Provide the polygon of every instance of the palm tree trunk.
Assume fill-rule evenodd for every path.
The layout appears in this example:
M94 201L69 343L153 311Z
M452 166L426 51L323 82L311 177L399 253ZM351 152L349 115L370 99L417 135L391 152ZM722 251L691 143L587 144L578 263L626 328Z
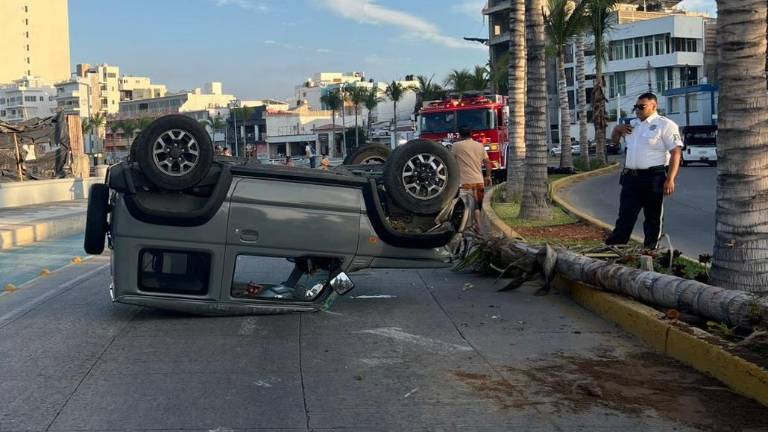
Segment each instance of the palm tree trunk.
M547 202L547 143L546 138L548 131L546 108L547 102L545 68L545 47L544 24L542 7L544 0L526 0L527 70L527 100L525 106L525 136L526 142L524 186L520 214L522 219L545 219L551 217L551 211Z
M397 146L398 142L397 129L398 124L397 117L397 101L393 99L393 130L390 137L390 145L393 149Z
M603 163L607 163L606 150L606 135L607 121L605 93L604 79L602 71L602 61L596 57L596 71L595 80L593 88L593 125L595 130L596 156L597 160Z
M330 146L329 153L333 153L337 158L339 156L338 155L336 147L336 135L335 124L336 126L335 119L335 111L332 110L332 130L331 137L332 137Z
M507 169L506 196L506 201L519 201L523 190L523 184L525 177L525 158L526 154L525 141L525 111L520 108L525 106L525 70L526 66L525 15L525 0L513 0L511 4L509 28L510 33L508 77L509 97L508 101L509 107L508 144L506 156Z
M359 142L358 123L358 107L359 106L355 105L355 147L359 149Z
M599 289L629 296L648 304L690 311L697 315L730 325L741 325L752 327L756 321L765 322L768 318L768 297L757 298L753 295L739 291L727 290L695 281L600 261L562 249L557 249L556 255L555 271L570 279L591 285Z
M716 229L711 282L724 288L737 289L759 293L768 293L768 220L765 213L768 208L768 186L764 170L768 162L768 127L765 123L768 113L768 97L765 90L765 69L766 41L765 37L767 5L765 0L718 0L718 25L717 34L719 50L718 68L720 83L718 118L718 159Z
M570 126L571 122L568 96L564 62L565 58L564 51L564 46L558 54L557 68L558 66L558 87L560 110L560 123L559 125L560 133L561 155L560 168L569 168L573 167L573 159L570 141L571 136L570 131Z
M584 39L583 34L579 34L576 38L576 69L577 89L576 93L579 125L579 139L581 147L581 155L588 170L590 166L589 147L587 125L587 108L586 99L585 76L584 63L585 65L584 52Z

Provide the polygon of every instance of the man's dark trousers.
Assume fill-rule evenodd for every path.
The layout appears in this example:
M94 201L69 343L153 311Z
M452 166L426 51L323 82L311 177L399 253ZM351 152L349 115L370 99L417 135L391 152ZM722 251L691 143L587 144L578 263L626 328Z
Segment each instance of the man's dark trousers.
M626 169L622 172L621 179L622 191L621 189L619 215L613 232L605 242L607 244L626 244L629 240L640 210L644 210L644 245L649 248L655 248L662 228L663 210L663 186L666 179L666 167L659 166L643 170L632 170Z

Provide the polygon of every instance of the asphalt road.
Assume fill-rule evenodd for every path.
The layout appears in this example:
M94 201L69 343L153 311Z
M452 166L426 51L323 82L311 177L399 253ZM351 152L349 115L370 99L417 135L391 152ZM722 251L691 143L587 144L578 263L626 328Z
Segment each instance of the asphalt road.
M97 257L78 265L71 265L0 299L0 431L324 431L677 431L762 429L768 410L734 394L715 381L652 352L624 332L575 305L564 295L533 296L535 285L508 292L497 292L492 279L447 270L367 271L352 276L358 286L323 313L266 316L206 318L110 303L108 292L109 274L107 257Z
M706 253L711 254L714 243L716 196L716 168L703 166L681 167L676 186L676 192L670 197L666 197L664 203L664 219L663 232L669 234L673 247L680 250L687 256L696 257L700 254ZM573 185L562 192L563 197L590 215L613 225L618 214L620 187L618 173L592 178ZM643 238L642 226L643 216L641 211L634 233ZM661 245L666 246L663 239Z

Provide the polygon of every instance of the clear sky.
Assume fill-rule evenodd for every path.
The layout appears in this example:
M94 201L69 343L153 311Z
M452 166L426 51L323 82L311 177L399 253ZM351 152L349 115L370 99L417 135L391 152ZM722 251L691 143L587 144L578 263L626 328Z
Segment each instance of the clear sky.
M487 37L488 30L480 11L485 0L131 0L127 1L69 0L72 63L107 63L120 66L122 74L146 76L174 90L202 87L207 81L223 81L225 91L243 99L292 97L294 87L317 71L361 71L377 81L386 81L412 74L434 75L441 81L453 68L469 68L487 62L487 48L480 44L462 41L462 36Z
M166 84L170 90L191 89L210 81L223 81L225 92L244 99L293 97L293 85L301 83L316 71L361 71L377 81L387 81L411 74L434 75L441 82L451 69L468 68L488 62L488 51L483 45L462 41L462 36L487 37L487 24L480 12L486 0L107 0L69 0L71 57L73 63L107 63L120 66L121 73L150 77L156 83ZM693 10L715 13L715 0L684 0L681 5Z

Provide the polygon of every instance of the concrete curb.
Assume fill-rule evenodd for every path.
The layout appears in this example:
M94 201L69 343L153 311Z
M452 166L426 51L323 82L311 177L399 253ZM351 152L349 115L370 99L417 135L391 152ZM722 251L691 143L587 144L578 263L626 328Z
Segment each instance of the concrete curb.
M12 224L0 225L0 250L12 249L16 247L28 245L35 242L78 234L84 231L86 213L84 211L76 213L47 219L29 221L28 223L20 224Z
M558 277L554 284L569 290L573 299L582 306L607 320L617 324L630 333L638 337L656 350L719 380L736 392L768 406L768 370L732 354L723 348L696 335L703 332L679 322L674 322L663 319L663 314L652 308L625 297L597 290L588 285Z
M500 218L498 216L492 208L492 196L497 189L504 187L505 182L503 182L494 186L487 191L486 192L482 204L482 222L493 232L497 232L502 234L508 238L518 240L523 240L523 237L515 231Z
M557 194L560 190L570 185L589 178L612 173L616 171L620 168L620 164L615 163L606 167L591 171L562 178L552 182L549 186L549 192L551 200L558 205L579 218L601 228L611 231L613 230L613 226L591 216L582 211ZM632 239L641 243L643 242L643 239L633 235Z
M719 380L737 393L753 399L768 407L768 370L732 354L718 345L707 341L695 333L705 333L682 323L665 320L663 314L652 308L629 298L601 291L580 282L572 281L558 275L554 284L569 290L575 302L606 320L618 324L626 331L636 336L654 349ZM605 174L617 169L618 164L595 171L567 177L554 182L550 186L550 191L553 201L578 217L603 228L612 229L612 226L585 214L560 198L556 193L565 186L592 176ZM483 212L492 227L505 235L509 232L515 233L510 239L520 240L520 236L507 226L507 230L495 228L498 223L505 225L492 209L489 197L492 193L492 189L484 200Z

